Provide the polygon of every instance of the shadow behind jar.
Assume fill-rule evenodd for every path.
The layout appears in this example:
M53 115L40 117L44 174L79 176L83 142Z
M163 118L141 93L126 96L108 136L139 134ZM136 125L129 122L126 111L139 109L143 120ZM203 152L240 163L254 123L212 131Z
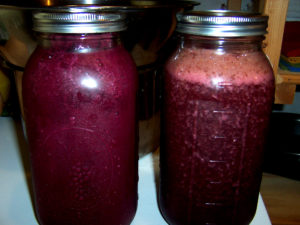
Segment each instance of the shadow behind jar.
M273 112L271 116L270 123L270 127L268 137L264 162L264 171L276 174L290 178L300 180L300 173L299 175L300 167L300 114L292 113L277 112Z

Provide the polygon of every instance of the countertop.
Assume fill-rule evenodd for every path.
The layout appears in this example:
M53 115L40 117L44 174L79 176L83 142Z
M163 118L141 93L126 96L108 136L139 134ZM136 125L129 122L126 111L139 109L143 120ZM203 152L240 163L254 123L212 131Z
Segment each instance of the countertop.
M11 118L0 117L0 179L1 183L0 188L0 225L36 225L38 224L34 215L31 193L29 165L27 145L22 131L22 127L20 123L15 121ZM157 203L156 184L158 169L158 153L153 153L145 156L139 160L139 199L137 213L131 225L165 225L166 223L160 214ZM271 225L270 220L261 196L259 196L257 211L251 225Z
M287 178L281 176L265 173L264 172L260 191L264 201L266 207L273 225L300 225L300 181Z

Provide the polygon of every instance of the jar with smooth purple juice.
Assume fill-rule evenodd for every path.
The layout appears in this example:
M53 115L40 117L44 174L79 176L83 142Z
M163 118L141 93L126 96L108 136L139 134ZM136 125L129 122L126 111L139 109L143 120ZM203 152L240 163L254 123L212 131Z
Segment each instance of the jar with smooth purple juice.
M163 84L163 100L160 163L161 170L160 176L159 204L162 215L169 224L176 225L240 225L249 224L255 215L262 173L262 164L266 134L274 96L274 81L273 72L268 60L262 51L261 46L267 26L267 17L258 14L224 11L210 11L208 12L185 12L177 15L178 22L177 27L178 43L177 48L166 63Z
M34 30L38 32L39 45L31 57L26 67L23 80L23 95L26 127L30 149L35 209L38 221L42 225L128 225L133 220L137 206L137 162L138 158L137 145L137 119L136 111L137 77L136 67L130 55L124 48L120 40L119 32L126 29L124 16L118 13L102 12L88 12L77 9L69 12L34 12Z

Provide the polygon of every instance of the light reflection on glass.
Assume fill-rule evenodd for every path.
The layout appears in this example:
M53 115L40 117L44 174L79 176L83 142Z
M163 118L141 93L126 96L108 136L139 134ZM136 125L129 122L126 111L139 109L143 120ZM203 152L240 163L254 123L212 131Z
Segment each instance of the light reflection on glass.
M91 89L97 88L98 87L98 83L94 78L90 77L84 77L81 81L81 85L84 87Z
M223 78L221 77L214 77L216 78L212 78L212 82L213 86L219 86L219 83L223 82Z
M218 55L224 55L225 52L224 51L222 48L218 48L220 49L217 49L215 53Z
M92 49L88 47L79 45L79 47L78 45L75 49L74 48L75 52L83 53L87 53L92 52Z

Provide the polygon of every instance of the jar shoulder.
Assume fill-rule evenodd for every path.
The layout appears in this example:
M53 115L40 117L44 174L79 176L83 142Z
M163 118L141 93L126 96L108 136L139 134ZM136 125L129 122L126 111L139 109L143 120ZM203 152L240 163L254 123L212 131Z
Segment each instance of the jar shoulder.
M272 68L265 54L261 51L224 51L216 49L188 48L178 48L168 60L165 67L166 73L177 77L178 79L189 80L193 82L212 83L212 81L217 79L226 82L234 83L238 84L242 82L251 83L274 82L274 77Z
M112 99L131 99L135 98L137 87L137 73L135 65L131 57L127 51L123 49L109 49L109 50L87 53L73 53L65 52L59 55L51 50L46 50L42 48L38 48L32 56L27 65L24 73L23 82L23 90L22 90L24 101L28 101L34 99L42 104L52 102L62 101L62 98L71 104L75 102L103 102L107 100L107 105L112 104Z
M25 69L23 83L35 81L35 83L38 77L41 82L45 82L48 80L67 82L66 78L70 78L70 80L79 79L82 77L87 77L101 78L115 82L127 80L129 82L136 82L137 76L136 67L133 60L130 55L121 45L117 47L108 49L100 49L92 51L86 51L70 52L57 49L38 47L34 52L30 58Z

